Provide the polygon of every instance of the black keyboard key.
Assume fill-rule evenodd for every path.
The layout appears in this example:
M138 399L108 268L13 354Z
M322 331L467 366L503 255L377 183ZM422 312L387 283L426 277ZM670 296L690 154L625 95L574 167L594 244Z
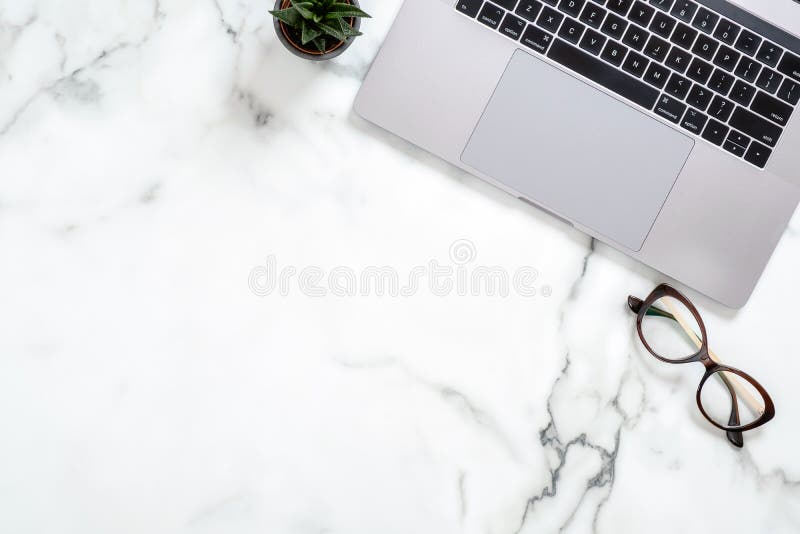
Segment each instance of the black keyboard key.
M610 13L603 24L601 31L607 35L615 39L621 39L628 25L627 21L615 15Z
M759 92L749 108L756 113L761 115L784 127L786 126L792 113L793 109L791 106L777 99L762 92Z
M690 0L678 0L670 13L677 18L687 23L691 23L692 20L699 6L694 2Z
M713 71L713 67L708 63L698 58L694 58L687 72L688 77L697 82L703 84L707 82Z
M670 71L664 67L656 63L651 63L644 77L644 80L651 85L661 90L665 85L670 75Z
M729 128L715 119L710 119L702 135L703 138L712 143L718 146L722 145L727 135Z
M620 66L622 63L627 52L626 47L614 41L609 41L603 51L601 57L606 61L616 66Z
M564 19L564 15L550 8L545 7L538 19L537 24L542 28L552 33L556 32Z
M734 73L739 77L751 83L755 82L762 68L760 64L753 60L745 56L743 56L738 65Z
M757 86L767 92L774 94L778 89L783 80L783 76L780 74L768 68L764 68L761 73L756 82Z
M648 27L652 19L655 12L654 8L645 4L642 0L637 0L630 12L629 11L628 19L642 27Z
M735 43L741 29L741 27L730 21L723 19L718 25L714 33L714 37L727 44L733 46Z
M734 128L762 143L770 147L775 147L779 138L782 133L782 129L778 126L754 113L741 107L737 107L729 121L730 125Z
M708 120L708 117L699 111L689 108L685 114L681 124L682 127L692 133L699 136L702 132L704 127Z
M646 30L635 25L630 25L622 40L623 43L632 48L638 51L641 51L645 45L650 34Z
M655 60L661 62L665 59L671 47L669 43L654 35L651 36L645 49L645 55L646 55Z
M729 134L727 139L732 142L744 148L748 147L751 141L747 136L733 129Z
M581 14L580 19L582 22L593 28L598 29L601 25L606 14L605 10L594 3L590 1L586 6Z
M667 95L662 95L657 102L654 110L656 114L676 124L680 121L687 107L685 104Z
M772 153L772 150L759 143L754 141L751 144L744 157L745 160L758 167L763 169Z
M665 92L674 97L683 100L687 95L692 84L689 80L675 73L673 73L665 89Z
M659 91L629 76L620 74L617 70L592 56L557 39L548 53L548 57L583 76L590 79L617 94L647 109L651 109L658 98ZM615 43L609 41L609 45Z
M515 40L519 40L527 25L527 23L522 19L510 13L507 13L501 25L500 30L501 33Z
M588 29L580 43L580 47L585 50L596 56L600 54L607 40L607 38L594 30Z
M697 40L692 50L698 56L708 61L712 60L716 51L720 44L705 35L700 35Z
M512 10L515 6L517 2L517 0L493 0L491 1L495 3L508 10Z
M484 24L495 29L499 27L506 12L502 9L489 2L486 2L477 19Z
M531 22L534 22L544 6L537 0L521 0L516 9L515 13Z
M752 86L740 80L737 80L734 85L729 97L735 102L745 107L748 107L752 101L756 93L756 89Z
M676 25L676 20L664 13L657 13L654 18L650 26L650 30L656 34L664 38L669 38Z
M733 72L741 56L739 53L728 47L723 45L721 46L714 59L714 64L730 72Z
M665 62L666 66L682 74L686 71L693 57L688 53L676 47L673 47Z
M785 79L778 92L778 97L783 100L793 105L797 105L800 100L800 83L788 78Z
M673 44L677 45L686 50L689 50L693 44L698 34L698 31L682 23L679 23L670 40Z
M456 6L457 10L473 18L477 16L477 15L480 10L483 0L459 0Z
M719 16L705 8L700 8L692 23L693 26L698 29L707 34L711 34L716 26L719 19Z
M581 11L584 6L586 0L561 0L558 8L565 13L573 17L578 17Z
M546 53L553 39L552 35L539 28L529 24L522 37L521 42L532 49L542 54Z
M792 78L797 81L800 81L800 58L788 52L786 52L778 68L779 71L788 77Z
M691 106L703 111L706 110L712 98L713 94L709 89L696 84L692 88L687 98L687 101Z
M607 8L615 13L624 17L628 12L634 0L609 0L606 6Z
M707 85L713 90L723 95L727 95L733 85L734 77L730 74L724 72L716 68Z
M783 53L783 49L776 45L768 41L764 41L759 50L756 56L757 59L771 67L776 67Z
M762 41L760 37L745 29L741 33L735 45L736 49L752 57L757 51Z
M675 0L650 0L650 3L660 9L666 12L669 12L673 5Z
M623 70L636 77L640 77L644 74L646 69L650 62L647 58L633 51L631 51L627 56L622 66Z
M714 98L707 112L713 118L722 122L726 122L730 117L734 109L735 105L728 100L717 95Z
M574 44L578 43L586 27L578 21L568 18L561 27L558 35L562 38Z
M723 148L727 151L738 157L742 157L745 153L745 148L742 147L734 143L729 140L726 140L723 145Z
M551 6L556 6L559 0L542 0L542 1Z

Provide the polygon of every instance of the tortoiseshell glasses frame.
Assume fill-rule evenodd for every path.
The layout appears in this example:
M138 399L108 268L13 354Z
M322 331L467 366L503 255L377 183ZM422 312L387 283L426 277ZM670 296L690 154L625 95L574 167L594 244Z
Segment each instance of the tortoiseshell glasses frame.
M645 348L656 358L666 363L679 364L699 362L705 366L705 373L697 387L696 400L700 412L714 426L725 431L728 439L735 446L742 447L744 443L742 433L764 425L775 416L774 403L764 387L748 374L738 369L722 364L709 348L705 324L697 309L691 301L676 289L667 284L661 284L653 290L647 298L643 300L633 296L628 296L628 305L631 311L637 314L637 333ZM694 354L677 359L658 353L648 342L642 327L645 318L655 316L675 321L698 350ZM708 380L715 375L719 378L730 396L731 406L727 424L721 424L708 414L702 402L702 391ZM748 404L749 408L759 415L756 419L746 424L740 424L739 397ZM670 304L669 298L674 299L681 304L690 312L700 331L699 334L693 330L679 308ZM761 399L756 398L739 380L744 380L757 391ZM658 301L663 307L655 306Z

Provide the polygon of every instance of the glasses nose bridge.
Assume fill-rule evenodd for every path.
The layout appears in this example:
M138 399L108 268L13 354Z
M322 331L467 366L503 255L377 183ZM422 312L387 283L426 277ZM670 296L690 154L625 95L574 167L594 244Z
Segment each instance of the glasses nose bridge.
M697 356L697 360L705 366L706 372L710 374L712 372L720 367L718 363L713 360L710 356L708 352L707 346L704 342Z

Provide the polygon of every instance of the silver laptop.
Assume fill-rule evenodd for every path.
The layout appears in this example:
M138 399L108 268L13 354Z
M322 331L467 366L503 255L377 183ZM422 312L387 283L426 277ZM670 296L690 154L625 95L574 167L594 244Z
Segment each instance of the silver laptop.
M746 303L800 199L800 41L792 32L800 34L800 4L791 0L561 0L406 0L355 101L355 111L361 116L732 308Z

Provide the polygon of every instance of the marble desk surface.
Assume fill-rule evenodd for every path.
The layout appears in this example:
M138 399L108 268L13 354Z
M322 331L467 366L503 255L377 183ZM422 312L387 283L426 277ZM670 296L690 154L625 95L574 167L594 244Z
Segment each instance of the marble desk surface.
M690 292L704 313L713 347L729 363L751 372L771 390L778 417L736 450L699 416L693 399L701 368L660 364L642 351L624 303L629 292L643 297L664 277L357 118L351 112L352 99L401 2L397 0L363 0L374 16L350 50L330 64L314 64L293 58L277 43L264 0L8 0L0 2L0 532L11 534L191 533L260 534L585 533L800 533L798 273L800 220L795 216L748 306L734 313ZM458 272L524 273L529 285L509 291L461 287ZM450 271L452 284L391 287L391 272L404 281L432 266Z

